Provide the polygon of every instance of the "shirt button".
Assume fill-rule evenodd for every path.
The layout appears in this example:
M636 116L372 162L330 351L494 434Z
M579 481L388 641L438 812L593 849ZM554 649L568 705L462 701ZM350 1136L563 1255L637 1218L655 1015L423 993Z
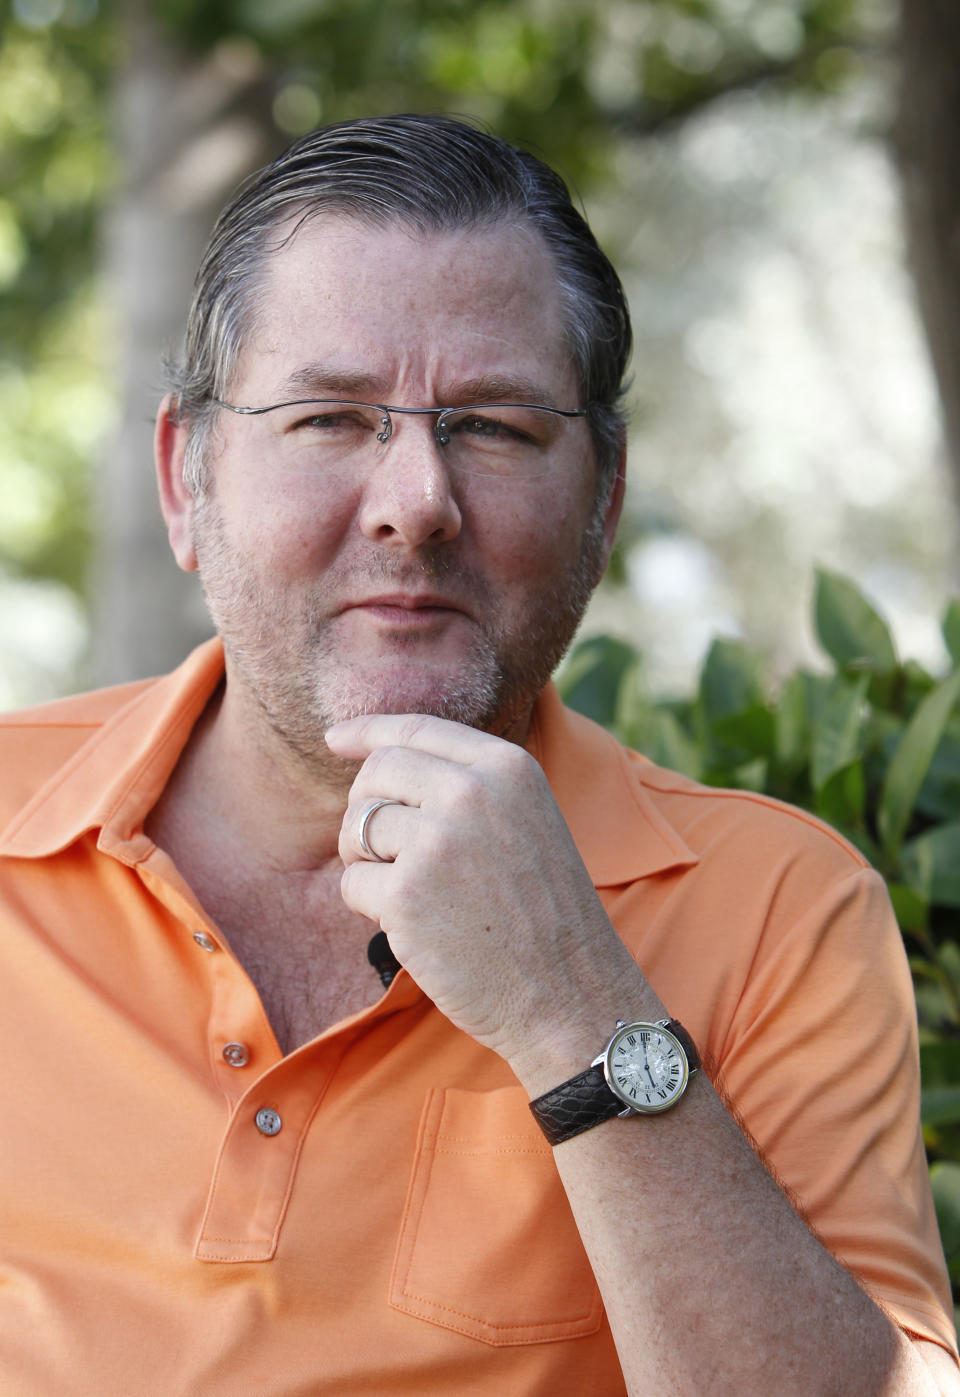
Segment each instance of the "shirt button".
M239 1068L246 1066L249 1060L249 1049L244 1043L233 1041L226 1044L222 1050L222 1054L227 1063L232 1067Z
M258 1130L266 1136L274 1136L279 1133L282 1127L282 1119L275 1110L268 1108L262 1108L256 1114L255 1123Z
M208 935L202 932L194 932L193 938L198 946L206 952L214 952L216 949L216 945Z

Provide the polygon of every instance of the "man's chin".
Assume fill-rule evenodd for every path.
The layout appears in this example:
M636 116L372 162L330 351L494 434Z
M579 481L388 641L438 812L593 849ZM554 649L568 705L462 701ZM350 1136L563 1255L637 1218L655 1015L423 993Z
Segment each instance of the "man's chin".
M317 683L316 709L332 722L373 713L422 713L475 727L486 728L496 722L501 694L499 666L490 657L486 663L452 673L448 670L383 674L346 673L340 674L335 693L324 677Z

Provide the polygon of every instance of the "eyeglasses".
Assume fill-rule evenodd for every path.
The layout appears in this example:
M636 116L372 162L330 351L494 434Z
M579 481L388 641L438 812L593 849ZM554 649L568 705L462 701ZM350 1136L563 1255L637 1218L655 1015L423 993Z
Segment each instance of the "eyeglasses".
M214 398L219 407L241 415L258 416L274 414L270 439L276 468L306 474L328 474L335 469L348 470L362 464L388 443L393 433L393 414L434 416L434 437L450 467L470 474L512 478L529 478L547 474L557 465L554 448L569 419L586 417L588 409L565 410L536 404L501 403L442 408L409 408L327 399L300 400L262 407L239 406Z

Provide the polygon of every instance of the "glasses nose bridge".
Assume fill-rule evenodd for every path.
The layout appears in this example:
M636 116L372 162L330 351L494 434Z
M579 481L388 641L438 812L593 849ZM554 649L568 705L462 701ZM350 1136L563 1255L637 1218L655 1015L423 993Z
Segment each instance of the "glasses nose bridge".
M394 427L393 414L415 416L433 416L435 420L433 424L433 432L436 443L440 448L449 445L450 438L445 428L444 419L452 409L439 407L431 408L410 408L382 405L377 408L382 415L382 429L377 435L377 440L385 445L392 439Z

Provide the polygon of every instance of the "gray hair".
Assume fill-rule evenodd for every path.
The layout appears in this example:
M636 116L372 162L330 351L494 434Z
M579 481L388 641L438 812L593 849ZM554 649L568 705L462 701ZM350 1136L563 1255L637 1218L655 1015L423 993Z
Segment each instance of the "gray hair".
M507 222L527 223L541 234L555 265L567 343L579 377L597 461L601 494L611 489L626 428L621 403L632 339L628 308L620 280L572 200L563 179L535 156L463 121L439 115L400 115L339 123L306 135L248 180L217 221L197 276L181 362L168 361L166 367L178 419L191 425L184 464L184 480L194 493L203 492L208 431L217 398L226 398L244 341L249 334L266 259L307 221L326 212L352 217L377 228L401 223L422 233L448 231ZM270 235L283 226L280 241Z

